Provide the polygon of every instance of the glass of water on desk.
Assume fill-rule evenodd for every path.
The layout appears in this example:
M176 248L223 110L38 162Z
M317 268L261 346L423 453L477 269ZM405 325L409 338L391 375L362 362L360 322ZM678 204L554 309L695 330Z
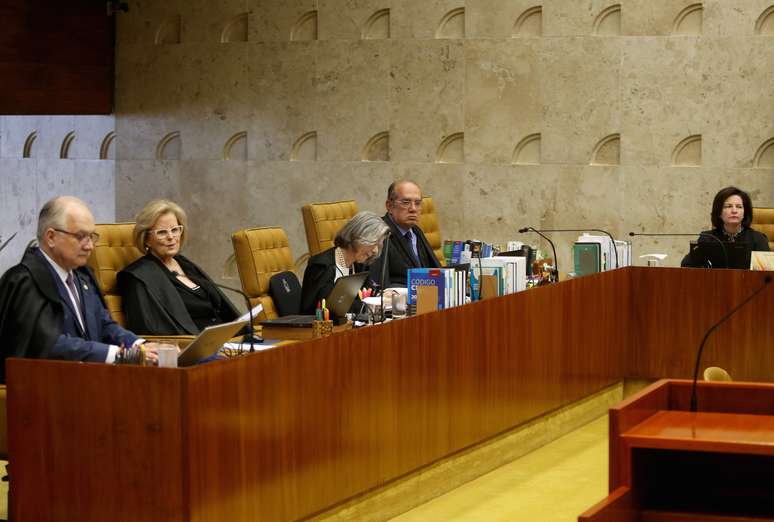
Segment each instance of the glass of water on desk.
M391 306L393 319L401 319L406 317L407 313L407 289L403 288L394 288L389 290L392 294Z

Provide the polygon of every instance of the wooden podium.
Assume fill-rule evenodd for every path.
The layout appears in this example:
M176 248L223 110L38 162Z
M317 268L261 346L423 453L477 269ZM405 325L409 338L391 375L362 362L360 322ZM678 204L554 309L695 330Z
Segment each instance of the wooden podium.
M760 286L764 274L745 271L653 268L627 268L576 279L455 308L267 350L236 359L181 369L149 368L17 359L7 360L9 448L11 467L9 512L14 521L153 522L293 520L308 517L416 471L627 378L689 377L702 333L735 304ZM707 346L704 362L724 366L737 379L774 382L774 288L764 292L714 334ZM708 412L707 389L703 386L699 405ZM770 408L772 400L760 398L756 404Z
M689 412L691 380L660 380L610 411L610 495L579 517L579 521L686 521L731 521L774 520L774 385L753 383L698 383L698 412Z

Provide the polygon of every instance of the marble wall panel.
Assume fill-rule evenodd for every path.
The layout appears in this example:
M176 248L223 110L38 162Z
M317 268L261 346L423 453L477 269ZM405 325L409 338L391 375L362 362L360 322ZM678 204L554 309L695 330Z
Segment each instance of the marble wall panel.
M73 161L73 172L72 179L69 183L69 193L82 199L89 206L97 223L111 223L115 221L116 210L115 187L115 166L113 161L101 160L78 160Z
M154 44L156 33L161 23L170 17L182 14L187 19L186 13L189 2L185 0L166 0L161 2L155 1L127 0L128 11L116 14L116 22L117 32L120 36L120 42L130 44Z
M391 9L391 14L395 12L394 6L396 0L318 0L318 39L323 40L357 40L361 39L364 27L371 16L376 12L383 9Z
M771 0L749 0L742 2L730 2L726 0L704 0L703 4L704 8L704 35L711 36L731 36L750 37L754 35L756 21L763 12L774 4Z
M174 161L138 160L130 161L116 161L116 176L115 180L116 192L116 221L134 221L135 215L150 199L161 198L170 199L184 205L185 203L181 198L180 161Z
M774 112L774 93L769 85L770 71L774 69L774 55L769 51L771 43L764 37L744 39L735 37L706 39L701 46L701 60L705 67L703 80L706 97L705 107L711 107L706 113L710 131L704 141L704 154L708 164L727 167L751 167L758 148L767 140L774 136L774 122L771 117Z
M373 135L389 129L391 112L390 101L390 53L392 42L385 40L370 40L355 42L333 41L320 42L317 49L317 70L315 82L315 106L318 116L317 134L318 160L356 161L361 159L364 145Z
M686 137L697 134L710 134L708 100L703 78L706 69L701 59L701 39L689 37L669 38L646 38L624 39L620 81L621 97L621 162L625 165L671 165L672 152L677 144Z
M17 233L16 236L0 254L0 274L4 273L7 269L19 262L26 244L36 236L37 215L39 210L37 192L37 162L33 160L2 158L0 162L0 176L3 180L0 184L0 234L1 242L8 240L12 234Z
M186 56L186 45L161 46L145 45L123 45L119 44L117 48L117 60L121 65L116 68L116 158L122 160L150 160L156 157L156 145L167 133L178 130L174 117L179 114L181 107L180 103L183 86L180 67Z
M23 151L25 143L29 135L36 130L41 131L38 118L34 116L3 116L0 120L0 134L2 134L2 139L0 142L0 158L9 159L21 159L23 156ZM35 153L39 153L36 147Z
M294 42L290 43L268 43L250 44L248 54L248 102L251 108L248 135L248 158L261 161L288 160L293 143L303 134L316 130L319 122L316 104L316 84L317 42Z
M248 42L263 42L290 41L290 34L293 27L302 16L309 11L316 10L318 6L318 0L248 0L249 13L248 22Z
M534 39L514 39L510 40L487 40L465 41L466 78L465 87L465 154L467 163L511 163L514 148L525 136L541 132L543 125L540 83L540 42Z
M466 0L466 38L491 38L500 39L511 38L513 34L515 23L521 14L533 7L542 3L537 0Z
M621 71L621 45L624 39L589 37L585 38L548 38L543 45L540 58L540 90L544 112L542 144L543 163L576 164L590 164L593 148L605 136L621 131L619 78Z
M248 200L246 191L248 166L245 162L196 160L180 161L180 199L188 217L189 232L186 253L199 264L214 278L221 278L226 270L226 261L233 251L230 235L235 231L251 226L247 216Z
M393 0L393 11L391 11L391 36L396 39L433 39L445 15L456 8L465 7L465 0L426 0L419 2L412 0Z
M82 159L95 160L99 159L100 151L101 146L107 134L115 130L115 120L113 115L107 116L78 116L73 119L73 129L75 133L75 138L69 148L68 158L73 159Z
M189 0L185 5L182 13L183 23L181 39L185 43L196 42L221 43L221 36L226 25L239 15L247 15L249 7L249 0L220 0L216 2L209 0Z
M426 41L404 40L395 43L392 47L391 68L392 85L391 100L392 125L390 131L391 160L396 161L418 161L431 162L435 160L436 149L444 138L464 128L464 107L461 101L464 95L465 67L463 42L455 40Z
M646 2L635 0L622 0L622 34L629 36L663 36L672 34L676 18L687 6L699 3L695 0L650 0ZM705 0L705 28L706 26L707 3Z
M222 159L224 143L235 133L247 130L250 122L250 114L248 74L248 43L242 42L216 45L198 44L186 45L184 60L179 69L181 87L179 103L180 109L172 118L176 122L175 129L181 132L182 148L182 159Z
M594 22L605 9L615 4L621 4L619 0L546 0L542 2L543 8L543 35L548 36L579 36L592 35Z

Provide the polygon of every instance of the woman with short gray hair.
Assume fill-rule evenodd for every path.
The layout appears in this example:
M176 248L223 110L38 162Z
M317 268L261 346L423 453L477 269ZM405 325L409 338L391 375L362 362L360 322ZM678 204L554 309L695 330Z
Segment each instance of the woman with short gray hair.
M379 256L382 245L389 229L383 220L373 212L362 211L351 218L337 233L334 239L334 247L313 256L309 259L303 278L301 305L301 314L314 314L319 301L328 297L337 279L361 271Z

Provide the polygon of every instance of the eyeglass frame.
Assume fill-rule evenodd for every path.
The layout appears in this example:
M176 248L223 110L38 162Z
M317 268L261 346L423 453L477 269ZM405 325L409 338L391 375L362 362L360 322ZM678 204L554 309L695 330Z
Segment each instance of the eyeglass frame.
M86 243L86 239L90 239L93 244L96 244L100 238L100 234L96 232L71 232L61 229L52 227L52 230L74 237L80 244Z
M165 229L149 229L148 233L152 232L155 238L161 240L166 239L170 237L182 237L185 227L181 224ZM172 231L179 228L178 234ZM164 235L160 235L159 233L164 233Z
M422 199L410 199L406 198L402 199L396 199L391 200L397 205L404 209L409 209L413 206L418 209L422 209Z

